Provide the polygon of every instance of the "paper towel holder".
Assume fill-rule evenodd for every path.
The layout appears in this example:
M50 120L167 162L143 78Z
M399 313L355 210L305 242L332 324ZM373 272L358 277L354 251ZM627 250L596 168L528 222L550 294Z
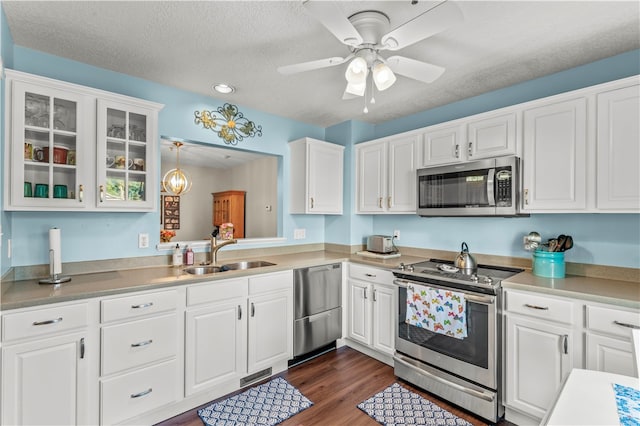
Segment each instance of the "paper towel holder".
M72 277L68 276L65 276L54 273L54 261L55 251L52 249L49 250L50 264L50 277L48 278L38 280L40 284L58 284L70 281Z
M49 242L50 274L49 278L45 278L38 281L41 284L52 284L56 285L62 283L70 281L72 277L60 275L62 271L60 258L61 254L60 243L60 230L54 227L49 230Z

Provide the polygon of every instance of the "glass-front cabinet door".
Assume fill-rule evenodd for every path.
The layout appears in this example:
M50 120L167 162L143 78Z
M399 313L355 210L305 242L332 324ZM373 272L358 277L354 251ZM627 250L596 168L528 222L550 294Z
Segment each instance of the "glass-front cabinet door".
M83 209L86 204L84 193L87 166L86 161L87 141L84 115L86 111L85 99L82 95L41 86L15 81L13 83L12 112L11 191L11 205L17 209L26 209L37 207L45 209L66 210Z
M127 210L139 210L143 211L153 209L156 202L157 190L154 185L156 143L155 126L157 112L137 105L103 100L98 100L97 145L97 194L96 207L105 209L126 207Z

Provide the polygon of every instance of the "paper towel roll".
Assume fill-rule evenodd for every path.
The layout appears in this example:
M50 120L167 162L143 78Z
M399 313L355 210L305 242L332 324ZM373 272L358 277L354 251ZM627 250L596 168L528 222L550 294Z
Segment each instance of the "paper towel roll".
M61 274L61 233L60 229L56 228L51 228L49 231L49 244L50 266L50 271L51 275L56 275Z

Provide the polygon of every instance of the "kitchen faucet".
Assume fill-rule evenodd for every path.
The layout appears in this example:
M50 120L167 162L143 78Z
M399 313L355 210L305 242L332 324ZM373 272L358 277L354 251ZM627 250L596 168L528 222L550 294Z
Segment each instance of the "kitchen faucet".
M210 236L211 248L208 261L201 263L204 265L217 265L217 252L223 247L227 245L237 243L236 239L225 240L219 243L218 244L217 238L218 232L218 228L216 227Z

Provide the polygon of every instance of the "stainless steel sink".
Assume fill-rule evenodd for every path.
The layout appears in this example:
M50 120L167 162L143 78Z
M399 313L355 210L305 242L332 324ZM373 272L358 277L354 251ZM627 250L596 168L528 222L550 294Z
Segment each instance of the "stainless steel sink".
M223 271L222 267L218 266L208 265L202 266L195 266L184 268L183 271L189 274L196 275L204 275Z
M242 270L263 267L269 266L273 266L276 264L268 262L259 260L260 261L244 261L226 264L222 265L222 271L231 270Z

